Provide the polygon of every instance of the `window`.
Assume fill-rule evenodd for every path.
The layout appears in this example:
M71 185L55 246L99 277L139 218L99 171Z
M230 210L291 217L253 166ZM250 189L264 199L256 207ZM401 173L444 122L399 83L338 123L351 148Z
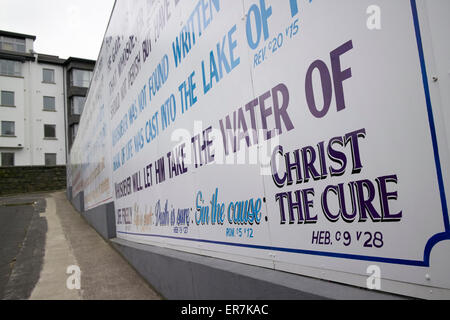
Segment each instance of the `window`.
M10 37L0 36L0 48L1 50L5 50L25 53L26 51L25 43L25 39L12 38Z
M43 99L44 110L47 111L55 111L55 97L50 97L44 96Z
M50 69L43 69L43 82L48 83L55 83L55 74L54 70Z
M75 125L71 126L72 142L75 140L77 134L78 128L79 125L77 124L73 124Z
M45 166L56 166L57 161L56 160L57 156L56 154L46 153L45 156Z
M15 106L15 96L14 92L6 91L1 91L1 100L0 104L3 106Z
M73 69L70 74L70 82L71 86L88 88L90 84L90 82L92 78L92 71L81 70Z
M22 63L17 61L8 60L0 59L0 75L15 76L22 76Z
M1 135L4 136L15 136L15 122L9 121L1 121Z
M14 166L14 153L1 153L1 166L5 167L10 166Z
M75 96L71 98L71 111L72 115L81 115L83 111L86 100L86 97L76 96Z
M44 138L56 139L56 126L54 125L44 125Z

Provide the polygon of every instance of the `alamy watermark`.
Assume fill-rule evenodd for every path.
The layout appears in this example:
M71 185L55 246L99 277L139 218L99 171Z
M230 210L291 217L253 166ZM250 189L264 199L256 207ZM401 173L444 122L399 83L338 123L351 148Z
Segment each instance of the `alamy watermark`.
M375 265L371 265L367 268L366 272L369 276L366 281L366 285L368 289L373 290L381 290L381 269L379 266Z
M66 270L66 274L71 275L67 278L66 285L67 289L72 290L80 290L81 288L81 272L80 267L75 265L70 265L72 266L68 266Z

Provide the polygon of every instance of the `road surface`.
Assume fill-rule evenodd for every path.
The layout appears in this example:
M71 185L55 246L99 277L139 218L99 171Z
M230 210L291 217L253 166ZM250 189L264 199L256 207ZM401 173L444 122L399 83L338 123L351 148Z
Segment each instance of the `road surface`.
M34 194L0 198L0 299L5 300L121 300L157 300L162 299L133 268L92 228L86 222L67 200L64 191L46 194ZM76 283L81 284L78 290Z

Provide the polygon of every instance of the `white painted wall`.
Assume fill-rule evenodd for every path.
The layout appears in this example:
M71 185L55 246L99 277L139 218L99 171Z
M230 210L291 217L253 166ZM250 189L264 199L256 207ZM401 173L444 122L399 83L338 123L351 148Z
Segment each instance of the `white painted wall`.
M64 100L64 68L61 66L28 61L22 64L22 77L18 77L0 76L0 90L15 91L15 107L0 107L0 120L7 121L15 121L15 127L16 137L0 137L0 152L15 152L15 166L41 165L45 165L45 153L53 153L57 154L57 165L64 165L66 162ZM56 139L44 139L44 124L49 124L56 125ZM43 83L43 68L55 70L55 84ZM43 96L55 97L55 111L43 111Z
M0 106L0 121L15 121L15 132L16 137L0 137L0 146L5 147L9 147L13 148L19 146L19 144L24 145L25 136L24 135L24 125L25 95L24 93L25 81L23 78L15 77L8 77L0 76L0 91L11 91L15 93L15 107Z
M25 77L18 77L0 76L0 90L14 92L14 97L15 107L10 107L0 106L0 121L11 121L15 122L15 137L0 137L0 152L15 152L15 165L26 165L29 161L26 156L25 127L26 92L25 94L26 81ZM24 63L22 66L22 75L27 75L28 63Z
M45 153L57 153L57 165L64 165L66 162L65 149L65 133L64 110L64 102L63 67L38 63L35 63L31 65L31 87L30 98L31 98L29 110L32 121L30 127L28 139L31 141L33 147L32 156L32 163L35 165L45 165ZM44 68L55 70L55 84L43 83L43 78L42 73ZM56 125L56 140L48 139L44 138L44 124ZM55 97L55 111L44 111L43 100L44 96Z

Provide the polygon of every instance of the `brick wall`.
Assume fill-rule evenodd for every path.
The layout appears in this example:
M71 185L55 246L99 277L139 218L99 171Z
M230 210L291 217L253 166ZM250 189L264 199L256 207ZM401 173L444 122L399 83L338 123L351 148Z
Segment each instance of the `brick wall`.
M27 166L25 167L0 167L0 196L33 192L50 191L61 190L66 189L66 166L54 166L50 167L40 166Z

